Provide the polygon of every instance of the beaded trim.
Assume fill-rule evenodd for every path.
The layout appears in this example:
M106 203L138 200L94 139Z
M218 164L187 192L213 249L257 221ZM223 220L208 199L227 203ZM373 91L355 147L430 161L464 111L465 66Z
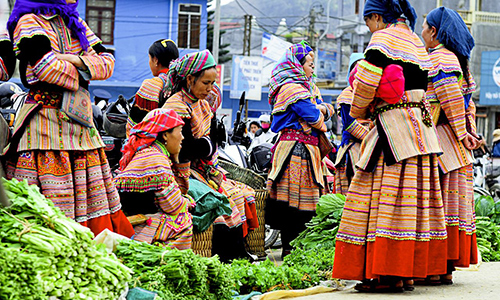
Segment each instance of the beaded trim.
M375 117L380 114L388 111L393 109L412 108L420 108L422 109L422 113L423 123L427 126L432 128L433 124L429 108L423 103L421 102L408 102L406 103L401 103L391 104L378 108L376 108L373 116Z

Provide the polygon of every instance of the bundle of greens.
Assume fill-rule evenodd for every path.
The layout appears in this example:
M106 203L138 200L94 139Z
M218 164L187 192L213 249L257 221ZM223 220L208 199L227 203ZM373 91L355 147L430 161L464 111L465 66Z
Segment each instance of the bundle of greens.
M475 193L474 195L476 216L489 217L491 221L497 224L500 224L500 201L495 202L495 200L490 196L482 195Z
M117 299L126 287L126 283L131 279L131 270L119 262L115 257L108 254L103 246L95 245L92 240L93 236L90 230L65 217L63 213L41 194L37 186L29 185L26 181L6 180L1 178L11 203L9 207L0 207L0 252L0 270L0 283L0 299L49 299L50 295L62 300L67 299Z
M298 237L290 243L293 247L303 249L311 249L321 247L331 248L335 246L335 237L337 233L340 222L345 201L345 196L338 194L325 194L319 200L316 209L316 216L312 218L310 222L306 224L306 230L300 233Z
M140 287L147 290L156 291L162 300L206 299L208 300L231 299L234 287L234 282L229 272L229 266L222 264L216 256L209 258L202 257L195 254L190 250L165 249L159 246L151 245L130 240L123 240L117 247L115 253L127 266L134 270L134 277L131 282L131 287Z
M476 235L478 247L481 253L481 257L483 261L500 261L500 226L491 221L490 218L486 217L478 216L476 219Z
M231 272L233 277L238 285L241 294L247 294L253 291L258 291L263 293L275 290L302 289L317 285L320 280L326 280L331 279L331 271L333 264L334 248L324 248L308 249L310 250L294 249L285 259L281 266L276 265L268 259L258 264L253 264L246 260L234 260L231 264Z

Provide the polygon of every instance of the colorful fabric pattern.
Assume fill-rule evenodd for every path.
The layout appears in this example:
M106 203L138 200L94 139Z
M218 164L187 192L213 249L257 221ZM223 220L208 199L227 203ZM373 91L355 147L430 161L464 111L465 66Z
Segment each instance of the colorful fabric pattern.
M4 60L4 58L0 57L0 81L5 81L9 80L10 77L6 66ZM10 43L10 38L7 31L3 30L1 30L0 33L0 42L4 42L6 41Z
M475 106L470 94L475 90L475 83L469 71L469 83L462 76L462 71L458 60L454 54L440 44L439 46L430 52L431 60L434 64L434 68L429 74L429 85L427 97L433 101L434 117L438 121L437 131L444 154L439 157L439 165L442 172L440 180L445 212L445 218L448 235L447 243L448 255L448 260L458 267L467 267L471 264L478 263L477 246L475 230L475 211L473 189L473 171L472 166L473 158L472 151L466 149L461 140L469 133L475 133L476 129L475 120Z
M312 161L315 158L320 157L319 153L314 153L319 151L318 147L301 143L291 142L280 142L274 153L273 162L273 169L268 177L267 188L270 192L270 198L275 199L278 201L287 202L289 206L306 211L314 211L324 185L324 180L321 167L321 160ZM285 147L278 147L285 143L289 145L283 145L293 148L287 159L283 159L280 151ZM278 160L284 162L279 171L282 175L278 176L274 170ZM312 152L315 156L309 155Z
M213 113L210 105L205 99L193 99L183 88L183 90L175 94L166 101L163 108L171 109L175 111L181 118L190 120L192 131L194 138L200 138L209 135Z
M214 188L212 184L207 180L208 174L201 174L200 169L210 168L214 176L223 177L220 169L217 163L217 152L209 162L203 161L199 161L191 162L191 176L227 196L232 210L231 216L222 216L216 219L215 224L224 224L230 227L241 226L246 220L246 215L252 212L245 212L245 203L251 203L256 199L252 190L243 189L233 182L228 180L227 178L223 178L218 189ZM183 119L189 119L191 126L193 137L197 139L208 136L210 133L211 120L213 116L212 106L204 99L195 99L183 89L175 94L167 100L163 107L175 110Z
M150 243L154 241L166 242L176 246L180 246L176 241L178 232L179 238L183 239L181 249L190 248L190 236L184 236L188 231L192 231L192 218L188 208L194 207L195 203L190 197L183 195L176 181L171 168L171 162L167 155L166 147L157 141L155 143L138 151L120 174L115 177L115 181L118 191L123 192L143 192L154 191L155 197L155 203L159 209L159 213L148 216L152 219L147 224L134 227L136 233L132 239Z
M17 149L18 152L33 150L74 150L83 151L97 149L105 146L102 140L93 130L82 125L76 122L69 122L62 120L59 113L59 109L61 105L62 94L52 94L48 92L37 90L33 90L28 93L27 98L16 117L14 128L15 134L22 134ZM30 102L36 103L41 102L45 104L41 109L30 118L30 112L37 109L38 105Z
M79 40L73 37L70 31L65 25L61 17L57 15L46 16L42 15L26 14L20 18L13 35L14 49L18 56L20 51L18 47L20 42L23 38L30 38L36 35L41 35L46 37L51 41L52 50L46 54L33 66L28 64L26 72L26 77L29 84L34 84L41 81L60 86L73 91L77 91L79 84L79 76L77 68L69 62L57 59L54 53L62 53L79 55L88 50L87 48L83 49ZM84 55L80 57L88 68L92 80L104 80L110 77L113 72L115 60L111 54L107 53L101 53L98 55L86 56ZM85 26L87 39L91 47L102 42L88 27L84 21L80 19L80 22ZM58 40L58 35L53 29L49 22L54 23L60 32L63 42L64 51L60 48Z
M419 66L423 70L430 70L432 66L427 54L425 47L419 37L413 32L409 28L404 22L399 22L395 23L389 24L387 28L373 32L370 42L365 51L365 53L370 50L378 50L390 59L411 63Z
M294 84L302 85L306 91L312 91L312 79L307 77L302 65L297 57L304 54L307 50L306 54L311 51L301 44L295 44L288 48L283 57L278 61L276 66L272 71L269 86L269 104L274 105L276 101L277 95L283 85Z
M151 78L143 81L140 87L135 96L134 107L145 113L147 113L154 109L159 108L159 99L160 93L167 79L166 73L161 73L156 77ZM127 125L126 129L127 133L127 136L129 136L130 129L137 124L132 118L132 112L127 119Z
M337 238L333 272L333 278L358 280L369 279L382 275L388 275L412 278L424 278L428 275L446 274L446 232L436 155L426 155L413 157L391 166L385 165L383 155L379 159L376 169L373 173L360 170L354 175L347 197Z
M19 180L27 179L28 183L38 185L42 193L49 199L69 218L83 224L90 223L93 219L108 218L113 214L118 213L121 208L118 194L112 179L111 173L103 148L86 151L63 151L37 150L20 152L17 160L9 160L6 170L7 179L15 178ZM96 235L105 228L89 227ZM110 230L116 231L113 226L123 226L110 220ZM125 235L132 236L126 232L117 232ZM131 231L131 226L125 218L124 222L128 223Z
M181 58L172 61L169 67L169 71L167 74L169 79L167 82L167 94L171 93L171 92L180 81L184 79L189 75L210 68L215 67L216 63L214 58L209 50L204 50L199 52L189 53L185 55Z
M467 135L469 128L472 132L475 125L475 120L471 119L471 111L475 107L468 109L470 101L470 95L475 89L475 83L471 75L469 78L470 85L463 77L461 68L457 58L452 52L441 45L431 51L429 55L434 65L434 69L429 74L429 82L426 97L432 104L433 120L438 123L437 130L444 154L439 157L439 162L441 170L445 173L464 167L473 162L472 152L466 149L461 140Z

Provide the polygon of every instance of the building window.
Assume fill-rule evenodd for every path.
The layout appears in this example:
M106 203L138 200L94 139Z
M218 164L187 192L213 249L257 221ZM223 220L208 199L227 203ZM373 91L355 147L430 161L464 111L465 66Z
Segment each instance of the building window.
M114 30L115 14L116 0L86 0L86 19L87 23L93 32L102 40L103 44L111 45L114 44Z
M201 5L183 4L179 4L178 21L178 47L188 49L199 49L200 45L201 12Z

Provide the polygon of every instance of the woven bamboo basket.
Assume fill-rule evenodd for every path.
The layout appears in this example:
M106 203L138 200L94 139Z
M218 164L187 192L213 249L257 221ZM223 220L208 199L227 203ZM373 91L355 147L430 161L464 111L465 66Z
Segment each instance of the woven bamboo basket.
M213 227L213 223L206 231L199 233L200 232L195 232L193 233L192 244L192 249L195 254L205 257L211 257L212 255L212 247Z
M218 162L220 166L227 171L226 177L243 183L251 187L255 190L256 206L257 215L259 226L256 230L250 231L246 238L246 244L245 246L247 251L259 257L265 257L266 255L264 246L265 244L265 222L264 213L267 197L268 199L269 194L265 187L266 183L265 178L259 175L251 170L239 167L239 166L222 160Z

